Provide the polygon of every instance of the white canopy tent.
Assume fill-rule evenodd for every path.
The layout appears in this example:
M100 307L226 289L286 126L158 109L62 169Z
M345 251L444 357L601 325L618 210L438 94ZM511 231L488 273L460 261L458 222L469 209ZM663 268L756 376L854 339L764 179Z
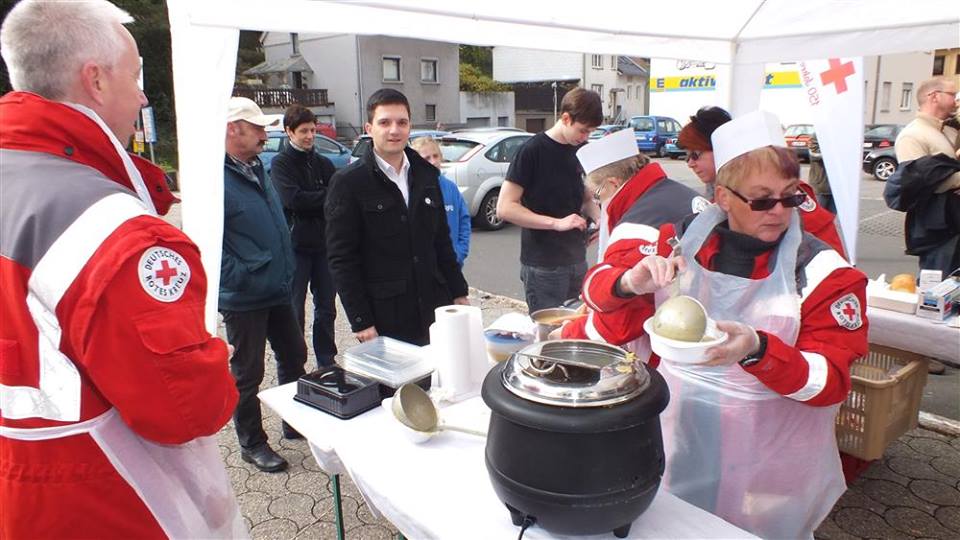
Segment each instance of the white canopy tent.
M167 0L171 27L184 229L200 247L208 280L207 325L212 329L215 324L223 220L222 189L226 103L232 91L240 29L288 32L326 32L387 35L467 44L708 61L732 66L732 84L724 90L729 110L735 115L757 108L764 63L834 57L847 57L960 47L960 9L956 0L737 0L680 0L669 2L608 1L596 4L564 3L547 0L395 0L372 1L276 0L266 3L256 0Z

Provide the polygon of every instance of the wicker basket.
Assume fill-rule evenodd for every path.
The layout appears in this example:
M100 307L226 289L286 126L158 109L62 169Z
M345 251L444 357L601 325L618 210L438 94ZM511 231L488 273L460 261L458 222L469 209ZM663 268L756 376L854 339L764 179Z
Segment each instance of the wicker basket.
M921 356L912 352L871 344L868 356L857 361L851 367L852 390L842 405L836 419L836 432L839 450L865 460L874 460L882 457L886 446L917 425L920 403L927 376L927 361Z

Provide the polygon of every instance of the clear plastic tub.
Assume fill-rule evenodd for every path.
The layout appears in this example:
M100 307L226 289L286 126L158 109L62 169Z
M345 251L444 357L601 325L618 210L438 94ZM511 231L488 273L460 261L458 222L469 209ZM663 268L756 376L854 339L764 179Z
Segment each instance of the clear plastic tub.
M435 368L421 347L386 337L381 336L374 339L354 346L346 350L342 357L342 364L344 369L376 380L387 386L395 389L407 383L419 380L430 375Z

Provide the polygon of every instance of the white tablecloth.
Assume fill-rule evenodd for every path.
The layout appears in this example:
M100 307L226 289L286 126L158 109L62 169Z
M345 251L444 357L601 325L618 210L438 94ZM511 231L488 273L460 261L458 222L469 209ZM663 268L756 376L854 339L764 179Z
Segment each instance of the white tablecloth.
M951 327L943 323L921 318L911 314L906 314L880 308L868 307L867 314L869 325L869 343L887 346L916 353L946 361L960 362L960 328Z
M518 533L506 509L496 496L487 475L484 459L484 439L455 432L444 432L423 444L414 444L405 436L403 429L385 409L379 407L346 422L294 401L295 382L261 392L259 398L308 439L320 466L329 473L348 472L371 508L385 517L409 538L477 539L514 538ZM634 522L628 538L755 538L748 533L660 489L648 510ZM443 418L466 424L477 424L489 412L480 398L473 398L443 409ZM535 526L527 530L524 537L529 539L558 538ZM583 538L610 539L614 536L607 534Z

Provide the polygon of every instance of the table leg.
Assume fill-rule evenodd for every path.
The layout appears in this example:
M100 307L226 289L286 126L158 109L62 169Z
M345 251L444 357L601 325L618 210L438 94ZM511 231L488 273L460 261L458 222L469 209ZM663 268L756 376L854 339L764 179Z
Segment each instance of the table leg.
M338 473L331 476L331 481L334 503L334 514L337 533L337 540L344 540L345 536L342 507L342 502L340 488L340 478Z

